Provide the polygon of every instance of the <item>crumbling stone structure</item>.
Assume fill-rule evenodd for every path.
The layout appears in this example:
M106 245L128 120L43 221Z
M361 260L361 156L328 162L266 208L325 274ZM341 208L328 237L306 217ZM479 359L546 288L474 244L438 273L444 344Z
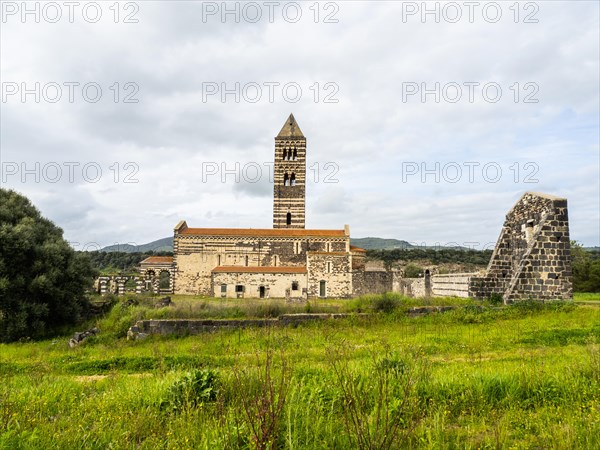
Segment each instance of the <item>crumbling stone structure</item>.
M505 303L527 299L546 300L559 299L572 301L572 280L568 212L566 199L534 192L526 192L509 212L484 277L471 277L469 296L480 298L485 298L495 294L502 296Z
M167 256L151 256L140 262L140 272L143 276L142 287L143 290L158 294L168 294L173 292L174 269L173 264L173 257ZM161 279L168 279L168 286L160 287Z

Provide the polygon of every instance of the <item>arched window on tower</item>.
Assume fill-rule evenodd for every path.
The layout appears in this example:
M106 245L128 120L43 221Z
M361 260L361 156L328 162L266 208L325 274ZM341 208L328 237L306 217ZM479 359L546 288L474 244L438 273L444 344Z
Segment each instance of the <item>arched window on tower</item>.
M289 177L288 173L285 173L284 176L284 186L288 186L289 184Z
M292 220L292 216L290 212L288 212L286 218L286 223L287 225L291 225Z
M284 149L283 151L283 155L282 159L285 160L287 159L287 149Z
M287 161L291 160L292 156L292 152L291 148L288 148L286 151L287 156L286 159Z
M297 159L297 151L296 147L294 147L293 152L293 160L296 161Z
M290 186L295 186L296 184L296 180L295 173L292 173L290 179Z

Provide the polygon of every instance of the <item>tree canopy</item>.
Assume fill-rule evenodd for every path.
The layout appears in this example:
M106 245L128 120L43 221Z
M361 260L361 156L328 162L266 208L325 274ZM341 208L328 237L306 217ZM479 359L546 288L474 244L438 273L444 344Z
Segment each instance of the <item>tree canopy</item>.
M29 337L33 338L40 337L59 327L78 322L87 309L86 289L91 285L95 273L87 257L75 252L63 237L63 231L49 220L43 217L27 198L17 192L0 188L0 341L6 342Z

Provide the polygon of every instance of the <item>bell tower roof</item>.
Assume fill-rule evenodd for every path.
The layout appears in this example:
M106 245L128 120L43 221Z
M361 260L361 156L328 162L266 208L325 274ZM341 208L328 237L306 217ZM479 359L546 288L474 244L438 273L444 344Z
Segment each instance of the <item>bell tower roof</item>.
M305 138L297 123L292 113L288 118L276 138Z

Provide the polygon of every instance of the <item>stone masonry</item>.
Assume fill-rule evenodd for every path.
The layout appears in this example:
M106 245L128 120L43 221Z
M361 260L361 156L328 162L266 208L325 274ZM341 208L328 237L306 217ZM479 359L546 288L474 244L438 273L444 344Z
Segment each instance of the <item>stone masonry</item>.
M508 213L497 243L486 272L484 276L471 278L469 296L483 298L496 294L501 296L506 303L527 299L546 300L557 299L572 300L572 280L568 212L566 199L540 193L526 192Z

